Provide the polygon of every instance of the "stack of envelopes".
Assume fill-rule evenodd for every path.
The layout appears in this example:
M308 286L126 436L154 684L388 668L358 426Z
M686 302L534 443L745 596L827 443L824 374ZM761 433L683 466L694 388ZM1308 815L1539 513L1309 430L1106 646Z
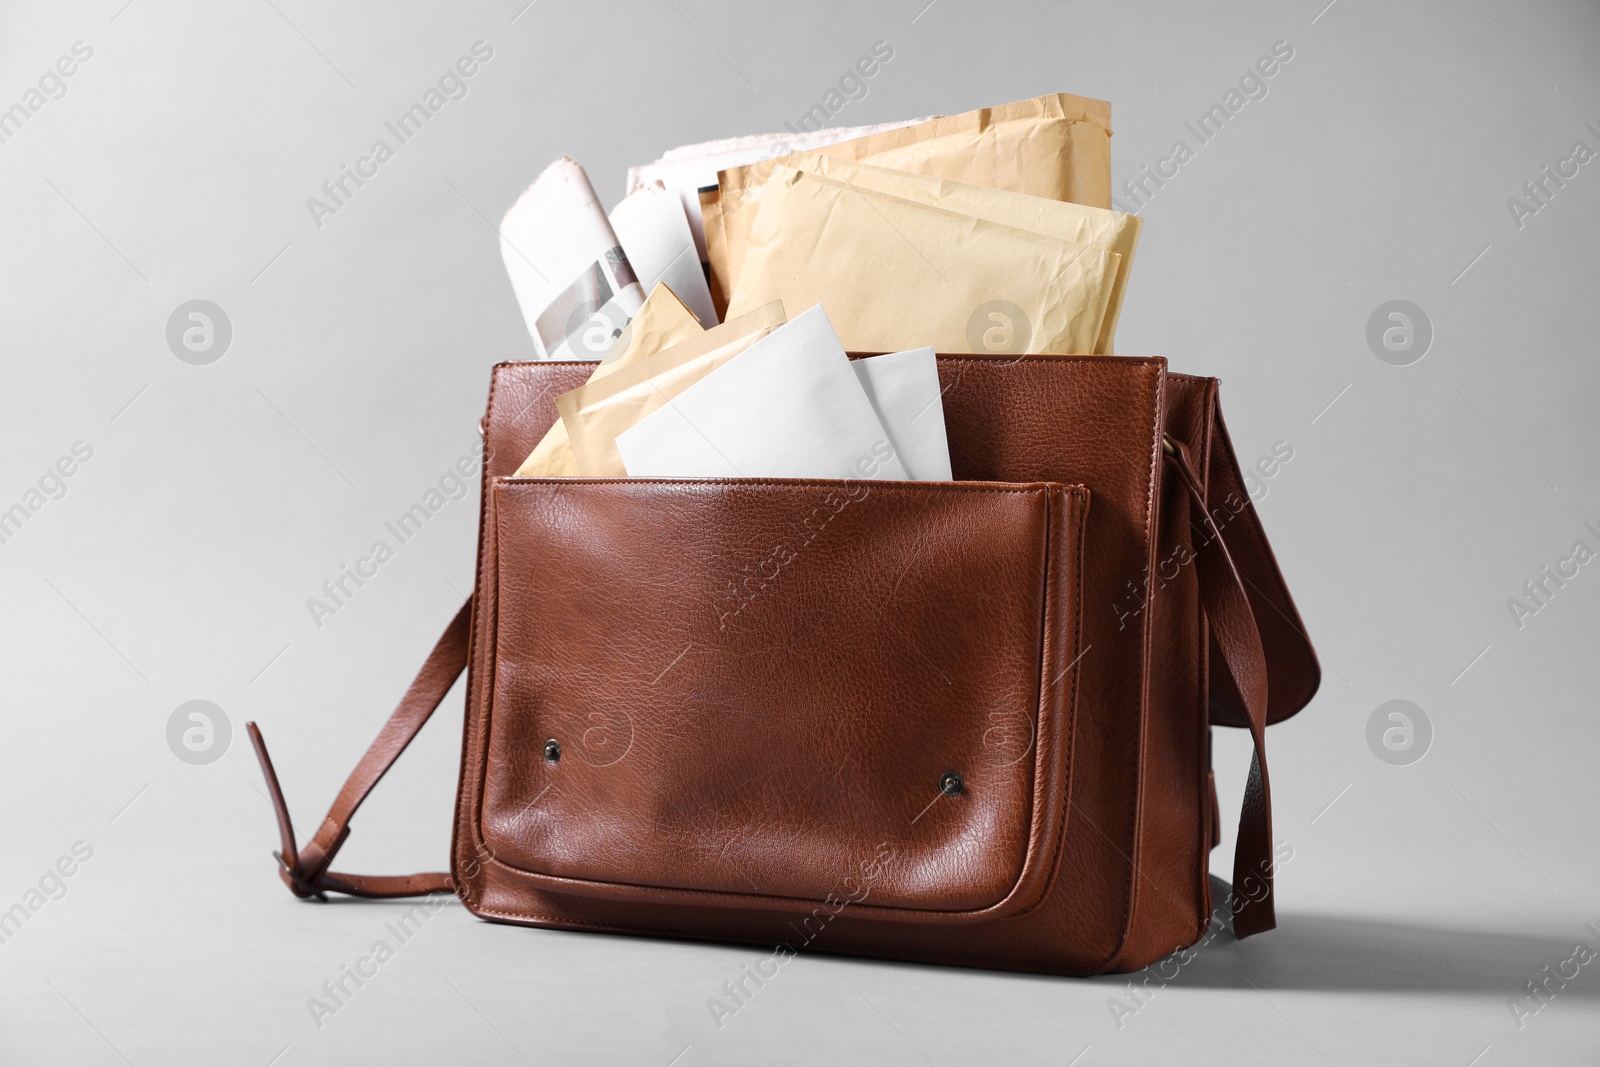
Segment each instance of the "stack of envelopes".
M558 399L561 418L517 471L524 476L805 477L947 480L951 477L934 353L1111 354L1141 226L1139 217L1110 210L1109 105L1061 93L996 108L861 131L816 131L801 144L777 135L683 147L631 173L631 193L606 217L580 167L564 157L542 175L505 217L501 249L536 347L543 358L600 358L590 382ZM718 184L699 189L696 206L686 188L715 164ZM852 360L846 353L888 353Z

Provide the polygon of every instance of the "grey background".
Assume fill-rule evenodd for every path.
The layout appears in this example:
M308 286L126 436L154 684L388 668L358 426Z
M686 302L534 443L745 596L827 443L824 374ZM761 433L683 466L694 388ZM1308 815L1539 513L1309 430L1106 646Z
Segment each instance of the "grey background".
M79 0L6 4L0 16L0 107L12 104L79 39L94 55L0 150L0 506L10 506L79 439L94 455L1 551L0 907L10 907L78 840L94 854L0 952L0 1059L7 1063L608 1062L1134 1063L1165 1055L1221 1063L1585 1063L1600 1049L1600 964L1590 964L1520 1031L1506 1003L1600 922L1595 835L1600 564L1590 564L1519 630L1506 601L1600 522L1594 427L1600 162L1591 163L1519 230L1505 201L1600 123L1600 13L1583 2L1305 0L1223 4L823 3L764 5L675 0L606 7L558 0L417 4ZM1326 668L1321 696L1271 737L1278 835L1296 848L1280 877L1280 930L1241 945L1219 942L1118 1029L1107 1004L1127 979L1079 981L805 956L719 1030L704 1003L763 950L513 929L479 922L452 904L319 1030L305 1001L381 936L393 904L299 905L273 876L274 830L242 725L264 722L302 831L313 825L472 581L475 504L454 501L319 630L304 604L472 446L493 362L532 355L489 222L559 153L583 161L608 204L622 196L625 168L684 142L778 129L810 108L879 39L895 53L839 125L962 110L1064 89L1114 102L1114 180L1132 179L1280 39L1295 58L1151 200L1117 348L1225 379L1226 411L1246 463L1286 441L1295 450L1259 505ZM460 718L459 690L363 811L340 865L378 873L444 864ZM335 216L315 227L304 203L480 38L495 50L478 75ZM232 320L232 348L210 366L184 364L165 345L168 315L192 299L214 300ZM1367 348L1367 316L1391 298L1421 305L1436 336L1420 363L1392 367ZM1415 701L1434 727L1426 758L1395 767L1367 748L1368 716L1389 699ZM234 743L218 762L190 766L167 749L168 716L194 698L225 708ZM1247 757L1240 737L1218 740L1225 820L1231 825Z

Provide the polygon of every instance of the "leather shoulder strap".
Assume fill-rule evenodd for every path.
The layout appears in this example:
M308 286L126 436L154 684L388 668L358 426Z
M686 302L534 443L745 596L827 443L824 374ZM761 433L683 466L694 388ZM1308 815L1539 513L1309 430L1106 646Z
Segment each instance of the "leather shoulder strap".
M1218 403L1213 403L1207 491L1210 513L1225 515L1220 531L1238 576L1264 652L1268 683L1266 721L1269 725L1287 719L1309 703L1319 688L1321 676L1318 660L1253 505ZM1250 717L1233 692L1213 690L1211 714L1216 724L1247 728ZM1214 653L1212 676L1219 676L1217 657Z
M1257 614L1245 589L1245 583L1223 530L1231 528L1229 505L1210 506L1186 445L1164 437L1164 452L1190 495L1191 521L1197 527L1194 538L1196 575L1214 650L1212 675L1213 717L1218 693L1223 694L1252 736L1253 754L1239 821L1233 876L1233 915L1235 935L1241 939L1275 927L1274 867L1269 778L1265 749L1265 729L1268 722L1270 671Z
M350 875L329 870L333 859L349 834L349 821L371 791L429 719L466 666L468 661L472 600L468 598L444 632L409 688L339 793L325 818L304 848L298 850L288 808L260 730L254 721L245 724L264 775L280 829L282 849L275 853L283 880L297 897L324 899L328 890L362 897L400 897L455 890L449 874L441 872L399 876Z

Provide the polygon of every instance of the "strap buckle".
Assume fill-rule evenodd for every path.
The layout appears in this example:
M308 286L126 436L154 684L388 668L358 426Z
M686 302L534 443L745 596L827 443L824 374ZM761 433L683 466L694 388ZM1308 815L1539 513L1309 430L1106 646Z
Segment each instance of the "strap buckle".
M280 851L273 850L271 854L277 862L283 875L296 895L303 899L313 898L325 904L328 899L325 891L303 879L297 869L287 861Z

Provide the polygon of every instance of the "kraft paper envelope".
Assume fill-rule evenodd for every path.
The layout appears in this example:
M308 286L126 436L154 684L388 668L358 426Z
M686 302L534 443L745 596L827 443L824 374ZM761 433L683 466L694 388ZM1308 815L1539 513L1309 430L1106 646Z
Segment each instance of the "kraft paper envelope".
M1110 106L1107 102L1058 93L991 108L985 108L809 150L800 159L825 156L1015 192L1109 209L1111 205L1110 150ZM775 162L793 162L792 157L724 169L718 176L718 189L701 193L712 293L720 308L727 306L737 285L757 209Z
M861 189L867 189L1022 229L1115 252L1122 257L1111 294L1106 319L1093 354L1113 354L1114 336L1142 224L1139 216L1101 208L1002 191L874 166L854 164L819 155L795 166Z
M659 182L653 182L632 192L611 211L609 220L645 293L651 292L657 283L667 283L705 328L716 325L718 321L692 234L680 200Z
M692 311L666 283L657 283L641 309L612 346L601 358L594 376L602 377L634 362L699 335L705 330Z
M815 174L777 167L751 235L751 246L729 314L776 299L791 307L822 302L846 348L852 351L895 351L911 345L930 345L940 352L1091 354L1098 340L1121 257L1114 253L1033 233L831 181ZM1002 344L993 343L995 321L1005 325Z
M557 397L557 405L575 457L578 475L589 477L625 477L627 472L616 449L615 437L785 323L783 305L775 301L743 316L734 317L694 338Z
M756 343L617 437L616 444L629 476L714 477L873 478L905 480L908 475L895 454L886 431L821 307L816 305Z
M565 155L546 168L507 211L500 226L502 257L540 359L592 358L607 349L643 303L645 295L582 167Z
M696 318L668 286L661 284L655 287L639 312L631 321L595 370L589 381L602 378L635 362L700 334L702 330ZM578 468L564 424L557 420L514 474L520 477L569 477L578 475Z
M951 480L953 476L943 415L942 394L934 349L928 347L853 360L851 365L885 428L891 445L911 480Z

